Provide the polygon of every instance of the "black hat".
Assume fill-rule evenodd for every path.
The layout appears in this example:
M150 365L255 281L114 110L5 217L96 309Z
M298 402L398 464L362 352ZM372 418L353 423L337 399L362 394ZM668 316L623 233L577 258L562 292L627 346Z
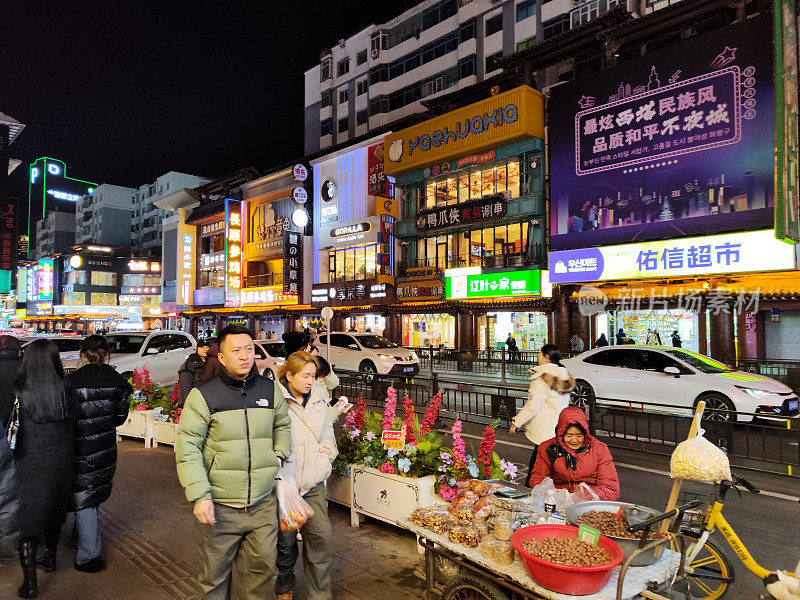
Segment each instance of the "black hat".
M214 342L214 338L201 338L197 340L197 347L208 347L212 346Z
M285 347L285 353L287 357L297 351L305 348L310 342L310 336L305 332L292 331L282 334Z

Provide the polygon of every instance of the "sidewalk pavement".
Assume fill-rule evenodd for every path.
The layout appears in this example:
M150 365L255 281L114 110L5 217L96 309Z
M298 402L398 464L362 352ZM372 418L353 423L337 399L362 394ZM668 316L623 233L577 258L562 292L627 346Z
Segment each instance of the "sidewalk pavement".
M185 600L200 598L195 581L198 561L193 531L193 517L177 478L172 447L145 449L141 442L124 441L119 444L118 465L111 498L100 507L100 520L107 570L96 574L80 573L73 568L77 548L70 540L72 521L71 515L63 529L58 559L58 570L52 574L39 573L39 597L43 600ZM397 528L369 519L358 528L350 527L350 510L332 503L329 509L335 543L333 574L333 597L338 600L415 600L423 596L424 583L413 575L413 569L420 564L414 536ZM0 598L13 599L21 582L21 573L17 559L7 557L0 562ZM301 558L296 568L297 584L294 597L299 600L305 599Z

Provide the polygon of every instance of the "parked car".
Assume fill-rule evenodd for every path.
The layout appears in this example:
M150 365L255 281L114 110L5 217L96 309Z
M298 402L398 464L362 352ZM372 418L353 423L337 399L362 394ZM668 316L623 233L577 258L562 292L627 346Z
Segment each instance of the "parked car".
M417 355L412 351L403 348L381 336L370 333L330 332L330 364L340 370L361 372L366 378L371 379L377 373L412 377L419 372L419 363ZM323 334L318 337L317 345L322 356L326 355L327 342L328 334Z
M177 381L179 368L190 354L196 350L196 342L194 337L184 331L157 330L153 331L130 331L109 333L105 335L110 347L110 363L124 377L129 378L135 369L146 367L153 382L166 386L172 386ZM77 367L77 359L74 364L65 362L65 368L72 369Z
M59 354L66 371L69 372L76 368L80 358L80 346L82 341L87 336L79 335L57 335L52 336L27 336L20 338L23 354L26 348L34 339L45 339L56 344L59 350Z
M683 407L695 407L700 400L705 400L707 409L753 413L795 415L799 414L798 397L788 386L765 376L736 370L722 363L700 354L681 348L631 345L623 347L607 347L590 350L563 362L577 382L572 395L574 404L582 407L595 398L627 402L644 402ZM706 419L735 420L737 415L725 412L707 413Z
M261 340L254 340L256 359L256 363L259 373L273 380L277 378L278 369L285 361L285 356L281 355L283 344L282 342L272 342Z

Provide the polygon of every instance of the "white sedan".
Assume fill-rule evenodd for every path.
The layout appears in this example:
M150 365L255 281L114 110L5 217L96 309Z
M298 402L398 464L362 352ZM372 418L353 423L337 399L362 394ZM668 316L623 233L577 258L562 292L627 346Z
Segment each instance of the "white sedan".
M798 415L798 397L789 387L768 377L752 373L737 371L722 363L686 349L666 347L626 345L600 348L588 351L562 362L576 380L576 387L572 394L574 403L581 406L592 400L654 403L682 407L693 407L701 400L705 400L707 409L776 415ZM736 415L725 412L707 413L706 418L724 420L735 419Z

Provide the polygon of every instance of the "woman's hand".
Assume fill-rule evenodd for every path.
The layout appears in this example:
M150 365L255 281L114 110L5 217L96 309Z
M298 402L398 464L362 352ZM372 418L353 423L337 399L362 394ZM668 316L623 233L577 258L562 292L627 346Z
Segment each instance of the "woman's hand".
M512 423L509 429L509 433L511 434L515 434L517 430L516 426Z

